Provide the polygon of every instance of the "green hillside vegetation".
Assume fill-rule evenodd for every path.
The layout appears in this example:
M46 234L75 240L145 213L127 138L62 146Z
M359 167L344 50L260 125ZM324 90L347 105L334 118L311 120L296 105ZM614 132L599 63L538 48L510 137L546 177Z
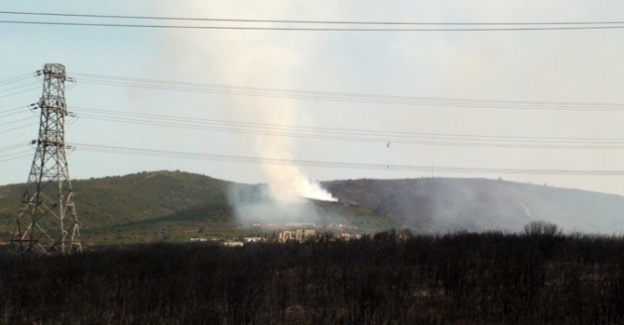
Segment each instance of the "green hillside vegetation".
M517 183L500 180L434 178L385 180L361 179L326 182L322 184L339 202L308 200L289 207L290 222L310 222L306 216L296 216L298 210L313 214L318 232L371 234L389 229L410 229L415 233L443 233L461 230L476 231L498 230L507 231L521 231L523 226L532 221L544 220L558 225L567 231L606 232L622 230L621 221L624 211L624 198L614 195ZM234 186L240 193L239 203L250 206L267 200L264 185L237 184L202 175L176 171L158 171L95 179L73 181L74 195L84 245L165 242L183 242L195 237L221 240L255 236L271 237L284 228L284 219L271 226L252 227L253 216L241 220L235 217L236 210L229 204L228 195ZM8 242L25 184L0 186L0 242ZM265 212L265 223L275 216L270 212Z
M19 203L24 190L25 185L17 184L13 184L0 187L0 242L6 242L10 235L13 225L13 217L17 212L19 207Z
M156 241L165 240L163 233L181 231L176 227L164 230L151 227L150 223L186 210L191 211L200 206L215 206L214 214L204 215L205 220L219 220L225 214L229 216L231 212L227 206L225 192L230 183L205 176L175 171L177 172L144 172L125 176L109 177L98 179L72 181L75 202L84 240L89 244ZM0 200L2 223L1 233L4 241L12 229L12 217L18 213L20 199L24 185L0 186ZM187 224L180 223L181 228Z
M224 239L240 238L244 236L273 236L278 229L256 229L247 224L241 224L236 220L233 209L228 203L227 194L229 189L234 183L216 179L207 176L182 172L157 171L105 178L73 181L74 197L81 229L83 245L187 241L193 237ZM371 232L388 229L387 217L379 217L369 208L362 206L352 206L328 202L312 201L314 208L326 224L343 223L353 225L356 232ZM25 184L18 184L0 187L0 241L8 242L13 226L13 217L18 214L19 204ZM261 195L258 185L235 184L253 194L255 199Z

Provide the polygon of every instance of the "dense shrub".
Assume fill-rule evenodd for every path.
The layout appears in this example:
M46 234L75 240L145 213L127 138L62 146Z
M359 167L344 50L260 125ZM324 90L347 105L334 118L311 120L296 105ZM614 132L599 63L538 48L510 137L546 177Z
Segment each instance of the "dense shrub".
M5 253L0 261L0 323L7 324L438 324L549 324L624 323L624 239L615 237L571 236L529 233L522 235L495 233L467 233L416 236L406 232L391 231L354 241L330 241L278 244L255 244L232 248L201 244L189 245L162 244L93 250L74 255L31 258L10 258Z

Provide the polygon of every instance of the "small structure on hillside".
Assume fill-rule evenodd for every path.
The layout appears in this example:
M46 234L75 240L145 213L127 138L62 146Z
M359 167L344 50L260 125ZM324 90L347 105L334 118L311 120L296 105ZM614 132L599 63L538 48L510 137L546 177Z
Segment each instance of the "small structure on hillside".
M295 232L293 231L283 231L279 233L278 238L278 242L283 243L288 241L294 239L295 235Z
M283 231L279 233L278 238L278 242L283 243L292 240L300 241L301 242L312 239L316 237L316 230L312 228L298 228L293 231L289 230Z
M316 235L316 230L310 228L306 229L304 228L300 228L295 230L295 239L300 241L304 241L315 237Z

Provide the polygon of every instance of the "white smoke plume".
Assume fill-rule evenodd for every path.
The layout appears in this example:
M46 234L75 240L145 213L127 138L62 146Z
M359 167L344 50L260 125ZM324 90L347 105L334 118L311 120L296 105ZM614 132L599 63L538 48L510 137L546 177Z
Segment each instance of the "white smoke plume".
M291 165L262 164L262 169L267 179L268 187L268 195L271 199L282 202L295 202L305 198L330 201L337 201L331 194L322 188L319 183L311 180L305 175L299 167ZM255 118L262 123L286 126L297 124L298 115L306 116L304 112L298 112L298 108L295 102L290 101L253 98L245 99L249 105L255 105L254 111L262 111L262 114L257 114ZM254 141L254 150L258 156L286 160L293 160L295 149L291 138L287 137L266 136L255 136ZM280 66L270 60L266 60L257 64L260 66Z
M299 79L297 71L305 67L307 62L313 58L318 36L306 35L306 40L301 40L297 34L266 32L245 32L221 30L217 32L209 32L177 31L170 31L162 50L165 60L177 69L170 73L178 73L182 76L192 74L202 74L219 84L253 88L257 87L268 88L293 89L305 86L305 81ZM298 107L298 102L291 99L275 98L264 96L229 96L223 98L224 114L228 119L250 123L292 126L310 122L306 113ZM305 198L321 200L336 201L319 183L309 179L301 168L293 165L275 165L266 163L261 165L268 187L267 197L275 201L291 203L301 201ZM288 17L290 13L298 11L296 6L283 3L268 5L264 2L224 2L217 5L201 1L190 1L181 6L177 3L165 7L168 15L183 16L231 17L234 13L239 18ZM242 134L238 139L242 145L253 150L253 156L284 160L294 160L297 156L293 141L287 137Z

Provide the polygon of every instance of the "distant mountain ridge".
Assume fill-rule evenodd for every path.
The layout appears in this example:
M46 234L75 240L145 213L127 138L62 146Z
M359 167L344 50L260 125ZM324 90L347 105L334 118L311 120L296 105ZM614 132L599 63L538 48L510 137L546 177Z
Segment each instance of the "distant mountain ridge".
M624 197L587 191L556 188L498 180L439 178L385 180L367 179L330 181L321 183L340 202L307 201L316 215L319 228L337 224L348 226L354 231L365 232L381 231L390 228L410 228L417 232L444 232L462 230L477 231L490 230L519 231L528 222L540 220L554 223L568 231L576 231L609 233L620 232L624 229ZM73 181L74 197L84 237L89 243L118 243L156 241L174 241L196 236L235 236L247 225L235 217L235 209L229 204L228 195L234 186L245 191L252 200L262 198L262 185L238 184L201 175L177 171L156 171L120 176ZM12 229L13 216L17 214L24 184L0 185L0 241L7 241Z

